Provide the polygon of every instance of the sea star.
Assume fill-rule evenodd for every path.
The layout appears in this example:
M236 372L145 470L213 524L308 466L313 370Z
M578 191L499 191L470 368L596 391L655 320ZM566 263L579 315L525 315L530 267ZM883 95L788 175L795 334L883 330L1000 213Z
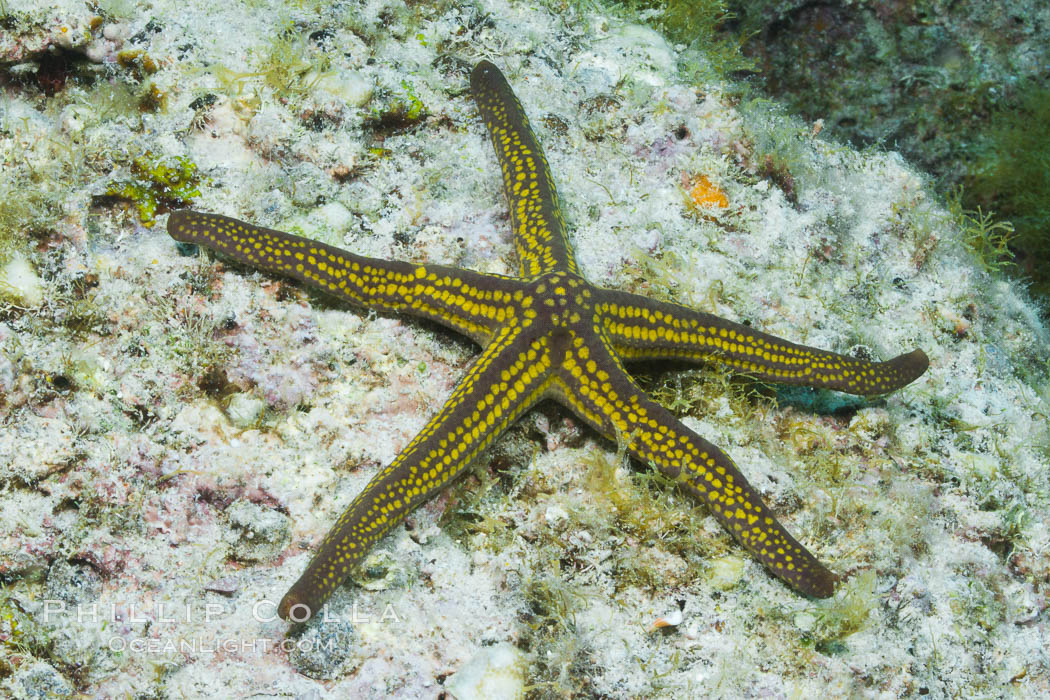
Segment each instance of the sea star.
M433 265L368 258L310 240L221 216L184 210L171 213L167 232L178 241L201 244L242 263L288 276L363 307L413 315L440 323L473 339L483 348L444 405L396 459L373 478L336 522L301 577L284 596L277 610L282 618L301 622L315 613L369 549L408 513L442 489L522 414L547 397L563 404L601 434L625 446L635 459L652 465L703 502L742 545L787 584L803 594L823 598L833 594L837 578L784 529L727 455L692 431L642 391L623 367L623 360L670 359L719 363L737 372L768 380L870 395L894 391L922 375L929 362L920 349L885 362L871 362L800 345L683 306L593 286L579 275L548 165L521 106L500 70L484 60L471 73L471 89L497 154L509 203L520 274L517 278Z

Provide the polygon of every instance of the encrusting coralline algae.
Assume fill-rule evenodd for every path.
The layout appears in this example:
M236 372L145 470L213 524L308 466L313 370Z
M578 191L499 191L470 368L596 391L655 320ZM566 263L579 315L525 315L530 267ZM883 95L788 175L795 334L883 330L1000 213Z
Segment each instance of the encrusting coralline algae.
M696 51L670 46L656 32L589 9L560 11L496 2L460 6L357 2L342 5L107 3L96 11L72 2L7 1L0 37L5 99L0 110L0 263L22 256L42 287L35 307L5 293L0 326L0 641L0 684L9 695L207 694L232 686L259 693L424 697L450 693L602 694L615 697L842 693L948 695L1046 692L1045 582L1048 574L1047 332L1016 287L982 270L959 242L954 222L896 155L840 147L766 104L741 100ZM295 629L276 617L274 607L353 495L419 431L476 354L475 347L431 327L347 309L287 282L179 249L159 226L143 226L136 202L105 197L106 188L131 176L135 158L186 159L205 177L191 206L298 233L360 254L512 274L515 260L495 158L466 88L469 67L483 58L497 63L513 85L550 160L583 275L593 283L692 306L812 346L879 359L922 346L932 365L920 382L877 402L843 403L823 395L782 393L709 370L642 375L643 386L695 431L726 449L777 516L845 580L829 601L804 599L780 584L725 536L712 516L556 408L541 408L504 436L468 477L382 540L359 574L330 600L329 617ZM729 206L699 211L686 200L701 175L719 188ZM64 85L36 70L51 45L71 52ZM135 60L90 54L117 26L113 51L139 50Z

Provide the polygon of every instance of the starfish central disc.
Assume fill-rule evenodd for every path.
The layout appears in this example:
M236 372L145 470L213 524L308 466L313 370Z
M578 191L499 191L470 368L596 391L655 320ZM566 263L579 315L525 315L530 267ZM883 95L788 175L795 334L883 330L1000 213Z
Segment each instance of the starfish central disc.
M531 305L535 309L542 326L551 329L562 329L575 328L585 323L590 325L594 316L594 289L581 276L571 273L560 271L543 274L528 286Z

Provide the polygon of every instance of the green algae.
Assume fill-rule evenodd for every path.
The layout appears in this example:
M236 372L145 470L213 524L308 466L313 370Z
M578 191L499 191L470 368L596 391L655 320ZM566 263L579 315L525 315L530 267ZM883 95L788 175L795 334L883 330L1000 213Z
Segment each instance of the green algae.
M987 208L992 207L1012 226L1015 238L1002 243L1020 252L1022 269L1032 278L1036 291L1044 295L1050 294L1050 134L1050 88L1033 85L1024 91L1016 105L999 109L992 118L976 163L972 168L967 194L969 200Z
M195 163L185 157L166 158L147 151L133 160L131 166L132 178L112 183L105 192L106 196L128 201L134 205L143 224L148 227L152 227L159 209L163 207L175 207L187 205L200 195L200 186L205 180Z

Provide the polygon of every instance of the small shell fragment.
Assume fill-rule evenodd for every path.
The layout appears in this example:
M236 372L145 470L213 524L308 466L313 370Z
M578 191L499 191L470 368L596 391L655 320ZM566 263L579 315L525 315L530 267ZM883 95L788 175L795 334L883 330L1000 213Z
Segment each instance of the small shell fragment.
M227 576L210 581L204 586L205 590L215 592L226 595L231 595L236 592L240 586L238 578L234 576Z
M664 616L654 620L647 632L651 633L658 629L668 627L676 627L681 624L684 618L682 611L676 609Z

